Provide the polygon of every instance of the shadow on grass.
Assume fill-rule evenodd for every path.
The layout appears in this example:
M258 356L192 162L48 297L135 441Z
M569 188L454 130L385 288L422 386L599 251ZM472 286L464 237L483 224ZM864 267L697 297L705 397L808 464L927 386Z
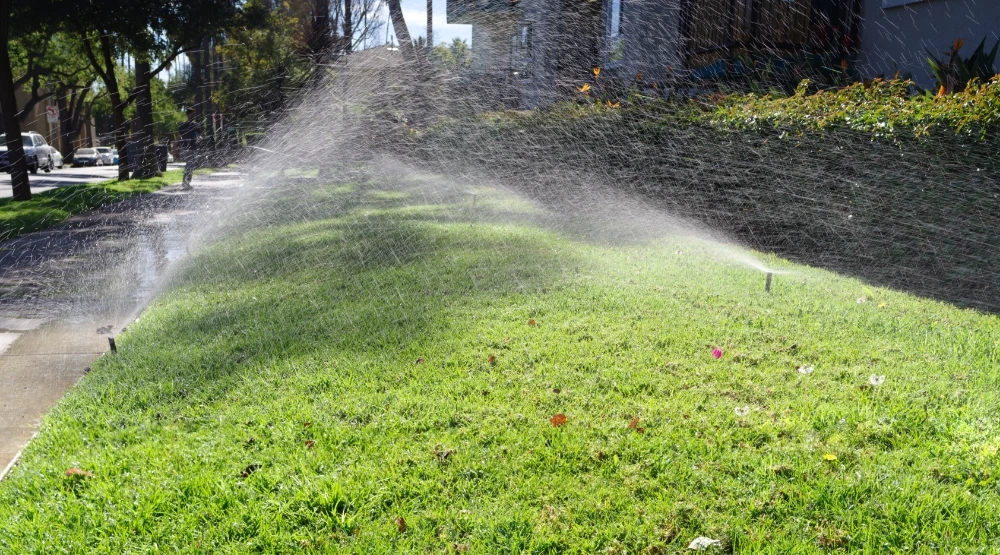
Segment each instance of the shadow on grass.
M59 188L35 194L31 201L15 201L9 198L0 199L0 241L49 227L65 220L74 215L98 208L105 205L155 191L169 184L180 177L179 172L169 172L162 177L146 180L139 180L124 182L110 181L98 184L86 184Z
M582 208L566 202L588 187L595 192L589 203L601 205L601 189L637 194L678 217L693 220L757 250L770 251L802 263L860 277L868 282L987 311L1000 313L1000 170L995 139L975 143L957 135L931 137L922 142L900 139L894 143L841 128L790 136L780 132L723 132L698 126L645 119L625 120L609 116L546 124L514 133L498 133L490 127L470 125L440 136L428 135L414 146L412 164L471 179L490 179L521 191L554 210L572 214ZM618 210L616 203L606 202L605 211Z
M399 353L428 334L447 335L449 309L459 307L467 308L553 290L587 264L586 260L569 252L553 253L551 232L510 225L533 217L520 210L488 205L466 212L444 204L464 197L461 191L435 192L436 204L411 204L424 189L419 184L391 190L384 184L368 183L337 192L300 196L279 194L260 200L271 208L267 216L253 220L263 229L241 232L231 228L222 242L206 248L189 262L172 285L181 301L174 305L174 294L168 294L156 312L155 331L143 335L157 338L157 348L177 357L170 371L134 378L137 388L178 379L191 380L191 394L216 399L233 383L226 379L253 365L268 365L325 350L344 356L363 356L374 352ZM129 366L144 348L125 341L112 364Z

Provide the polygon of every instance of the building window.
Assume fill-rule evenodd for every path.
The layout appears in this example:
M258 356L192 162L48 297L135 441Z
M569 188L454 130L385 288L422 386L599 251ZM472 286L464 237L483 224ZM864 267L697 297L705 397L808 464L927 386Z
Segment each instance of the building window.
M532 49L533 37L533 27L531 23L526 23L520 27L513 37L512 51L513 71L515 76L524 79L529 79L531 75Z
M624 46L621 33L622 15L622 0L610 0L608 4L607 15L607 59L608 63L613 64L621 61L624 57Z

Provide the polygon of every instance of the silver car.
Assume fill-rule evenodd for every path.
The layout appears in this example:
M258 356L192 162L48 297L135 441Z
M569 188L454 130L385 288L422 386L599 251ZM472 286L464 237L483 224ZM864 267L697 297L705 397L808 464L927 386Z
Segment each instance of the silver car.
M101 157L103 165L114 165L114 153L111 147L96 147L95 151L96 150Z
M34 132L21 133L23 149L29 172L35 174L41 169L49 173L55 166L53 153L57 150L47 144L43 136ZM11 162L8 155L5 135L0 134L0 171L11 172Z

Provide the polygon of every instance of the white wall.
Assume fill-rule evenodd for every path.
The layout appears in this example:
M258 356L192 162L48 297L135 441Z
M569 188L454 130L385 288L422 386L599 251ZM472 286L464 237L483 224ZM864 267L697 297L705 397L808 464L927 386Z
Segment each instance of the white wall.
M909 72L920 86L931 88L936 84L927 63L928 49L940 59L958 37L966 43L960 53L965 57L969 56L986 36L988 52L1000 34L1000 0L922 0L918 1L896 0L864 0L861 36L861 52L858 68L864 77L883 75L891 78L898 68L903 74ZM882 8L883 4L897 7Z

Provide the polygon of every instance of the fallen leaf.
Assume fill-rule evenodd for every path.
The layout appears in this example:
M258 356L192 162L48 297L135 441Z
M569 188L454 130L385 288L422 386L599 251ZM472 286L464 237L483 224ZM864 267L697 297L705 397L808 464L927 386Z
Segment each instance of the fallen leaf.
M304 443L305 447L309 449L310 449L314 448L315 444L316 443L312 440L306 440Z
M308 428L312 427L312 423L310 422L305 422L303 425L304 428Z
M536 326L536 321L533 319L529 319L527 323L530 326Z
M244 468L240 475L242 478L246 478L255 472L260 469L260 465L256 463L253 463Z
M453 544L453 548L456 552L460 553L464 553L468 551L469 548L467 544L459 544L455 543L457 544Z
M636 429L641 418L637 417L633 417L627 426L630 429Z
M559 388L553 388L553 393L557 394L561 393L561 389Z
M78 476L85 477L93 477L93 472L74 467L65 470L65 475L68 477Z
M782 476L789 476L793 474L794 470L791 466L787 465L777 465L772 467L772 471L777 475Z
M567 417L562 413L558 413L551 418L550 422L553 427L559 427L564 425L567 421Z
M434 451L435 456L440 460L443 461L447 460L455 451L449 449L445 449L442 445L439 444L435 446Z
M415 364L421 364L425 362L425 359L422 357L420 357L416 359Z
M405 533L407 530L407 526L406 522L404 518L400 516L395 519L395 522L397 526L399 533Z
M496 356L492 354L490 354L488 358L488 363L491 365L495 365L496 361Z

